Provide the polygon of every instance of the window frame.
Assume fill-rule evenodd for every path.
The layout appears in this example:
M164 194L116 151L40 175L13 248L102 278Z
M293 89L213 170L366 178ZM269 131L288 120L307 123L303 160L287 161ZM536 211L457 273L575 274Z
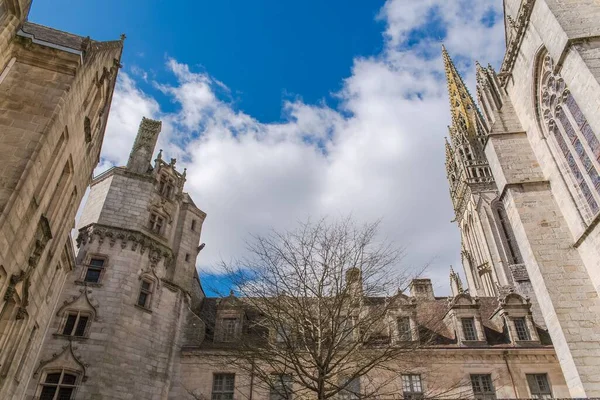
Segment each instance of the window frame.
M43 392L47 387L55 387L56 389L51 399L52 400L57 400L60 398L58 397L61 388L69 388L73 389L70 395L69 399L72 400L74 399L80 384L80 373L67 369L64 368L60 369L51 369L44 371L37 386L38 386L35 398L41 400ZM59 379L57 383L45 382L48 380L48 376L52 374L56 374L58 373L60 374ZM68 384L63 383L64 377L65 375L75 376L74 384Z
M515 317L512 322L517 336L515 340L522 341L528 341L532 340L531 338L531 334L527 325L527 321L526 317ZM522 323L522 326L519 325Z
M493 380L491 374L481 373L476 374L470 374L471 387L473 392L473 396L475 400L495 400L497 397L495 388L493 384ZM475 381L482 390L476 393L476 388ZM490 384L489 385L489 391L484 390L486 385ZM489 379L489 382L486 381Z
M531 398L538 399L553 399L552 390L552 386L548 377L548 373L526 373L526 379ZM548 390L547 392L543 392L540 387L537 377L543 377L547 386ZM532 388L531 384L533 379L535 379L536 390L534 393L534 388Z
M167 219L164 215L156 211L152 210L149 215L148 224L147 228L154 234L164 236L165 232ZM158 230L157 228L158 225Z
M238 326L240 322L240 317L222 317L221 320L221 334L220 336L221 342L235 342L238 338ZM231 333L227 328L232 328ZM230 322L234 323L230 325L226 325Z
M91 313L87 311L83 310L75 310L71 309L65 311L64 314L63 321L60 327L59 332L60 335L67 336L74 338L87 338L93 317ZM76 335L76 333L80 327L81 317L85 317L87 319L83 328L83 332L79 335ZM69 333L65 332L68 323L69 317L73 317L71 316L75 316L75 321L74 321Z
M291 400L293 396L293 380L291 374L273 374L271 384L269 388L269 400ZM276 388L278 387L284 392L282 393Z
M398 340L403 342L414 341L411 323L411 318L408 316L399 316L396 318L397 332L398 336ZM406 322L406 326L405 326L399 322L401 321ZM405 327L406 329L405 331L401 331L401 327Z
M146 276L142 276L140 279L140 284L136 301L136 306L147 310L151 309L155 288L155 284L156 284L155 280L150 278ZM143 293L146 296L144 304L140 304L140 299ZM144 283L149 283L149 288L144 288Z
M211 400L232 400L235 392L235 373L219 372L213 374L213 379L211 387ZM217 381L217 377L223 377L223 382L219 390L216 389ZM227 383L225 378L232 378L231 389L225 387Z
M408 373L406 374L401 374L401 379L403 398L407 400L419 400L424 398L423 389L423 383L422 379L421 374Z
M81 281L86 284L97 285L101 284L102 280L103 280L108 263L108 257L104 255L91 254L86 257L86 262L82 265L84 266L81 277ZM95 281L87 280L88 274L90 269L98 271L98 279ZM94 265L92 264L94 260L102 260L102 266Z
M464 340L467 341L476 341L478 340L478 336L476 326L475 318L473 317L462 317L461 320L461 326L463 334ZM470 331L468 337L467 332L468 330L466 325L465 324L466 321L468 321L473 325L469 327L468 328L473 330L472 331L472 336L470 336Z

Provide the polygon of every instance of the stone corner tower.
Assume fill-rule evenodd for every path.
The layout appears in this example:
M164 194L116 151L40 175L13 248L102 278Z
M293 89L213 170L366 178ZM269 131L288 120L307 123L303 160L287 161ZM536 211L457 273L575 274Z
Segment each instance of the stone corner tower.
M39 370L34 378L43 382L45 371L68 368L77 387L78 399L123 398L129 393L136 393L136 399L167 398L186 322L204 296L197 277L195 262L198 254L201 231L206 214L196 206L189 195L183 191L187 171L176 170L176 160L163 161L161 150L151 166L151 158L161 126L161 122L143 118L127 167L114 167L94 179L79 224L78 249L75 268L67 277L60 304L45 340ZM28 395L39 396L44 384L32 382Z

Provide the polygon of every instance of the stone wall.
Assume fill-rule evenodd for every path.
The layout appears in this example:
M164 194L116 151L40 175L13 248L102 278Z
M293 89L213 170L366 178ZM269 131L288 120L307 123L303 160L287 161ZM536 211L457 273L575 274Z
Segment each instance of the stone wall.
M25 26L5 14L0 19L5 29L0 33L1 60L0 99L1 150L11 152L2 156L0 187L0 313L0 350L0 398L21 398L35 368L44 333L50 321L65 276L72 267L73 251L69 233L73 226L76 211L97 163L122 49L122 42L90 42L85 52L77 49L59 50L51 43L33 39L21 33L16 37L17 27ZM86 98L102 90L96 114L88 114L94 120L94 130L88 138L84 128ZM36 26L37 32L48 32L49 28ZM12 5L25 5L26 1L10 1Z

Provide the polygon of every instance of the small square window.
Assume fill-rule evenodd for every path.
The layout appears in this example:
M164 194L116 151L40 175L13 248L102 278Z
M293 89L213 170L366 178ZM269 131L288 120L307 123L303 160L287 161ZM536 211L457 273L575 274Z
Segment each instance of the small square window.
M146 308L150 308L150 303L152 292L152 286L153 286L152 282L144 278L141 282L140 290L137 302L138 306Z
M70 312L67 316L62 332L63 335L82 337L85 335L87 326L89 321L89 315L78 312Z
M530 338L529 331L527 327L525 318L515 318L514 321L515 328L517 335L518 340L526 341L531 339Z
M213 379L212 400L233 400L233 397L235 385L235 374L222 374L214 374Z
M105 259L99 258L91 258L86 270L84 281L90 283L99 283L103 270L105 262Z
M493 385L491 375L487 374L475 374L471 376L471 382L475 400L496 400L496 395L495 390Z
M398 329L398 336L400 341L411 341L412 339L412 335L410 323L410 318L408 317L401 317L397 319Z
M222 333L221 337L223 342L230 342L236 339L237 334L238 318L222 318Z
M150 215L149 224L148 226L151 231L157 234L162 234L162 232L164 224L164 218L155 213L151 213Z
M280 375L274 375L272 378L272 384L270 390L269 396L269 400L292 400L292 387L293 383L291 375L286 374L282 374Z
M403 394L403 398L407 400L418 400L423 399L423 391L422 387L421 376L417 374L404 374L400 377L402 378Z
M477 336L475 328L474 318L462 318L462 324L464 336L465 340L473 341L477 340Z
M527 381L528 383L532 398L541 399L552 399L552 394L551 389L548 380L547 374L526 374Z

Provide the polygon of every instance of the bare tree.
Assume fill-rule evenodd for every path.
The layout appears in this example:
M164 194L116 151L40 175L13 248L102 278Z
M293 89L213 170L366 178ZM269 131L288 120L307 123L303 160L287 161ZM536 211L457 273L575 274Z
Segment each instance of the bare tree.
M236 294L228 298L245 311L245 320L239 329L234 326L220 326L226 319L215 318L214 334L224 341L232 341L227 363L251 376L256 385L270 391L276 399L309 397L324 400L334 397L352 399L390 396L402 389L390 386L387 371L398 368L398 360L402 354L416 351L427 338L419 337L414 324L401 327L401 313L415 302L400 292L410 280L407 272L398 267L403 251L385 241L377 241L378 222L358 226L349 218L339 221L302 222L297 230L254 236L249 244L250 256L234 263L222 263L234 285Z

